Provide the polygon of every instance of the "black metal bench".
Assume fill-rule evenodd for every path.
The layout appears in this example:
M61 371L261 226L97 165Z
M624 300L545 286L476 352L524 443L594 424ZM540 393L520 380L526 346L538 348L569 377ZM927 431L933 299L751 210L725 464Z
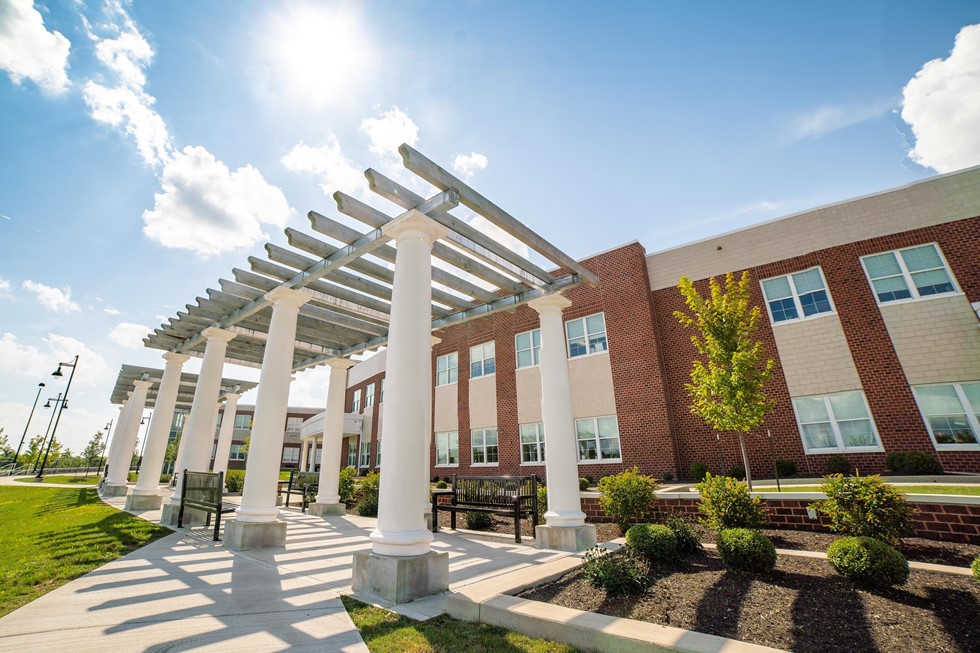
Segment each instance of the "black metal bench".
M289 507L290 497L294 492L302 497L301 508L304 513L312 499L314 499L318 491L319 472L304 472L297 470L291 470L286 490L286 496L285 507Z
M532 528L537 525L537 476L517 477L506 476L498 477L464 477L454 475L451 493L432 493L432 532L438 532L439 525L438 514L439 510L451 512L451 527L456 530L456 512L481 512L508 517L514 517L515 543L521 543L520 519L525 516L531 518ZM452 497L449 505L438 503L439 496L446 494Z
M223 502L222 497L224 486L224 473L191 472L185 469L182 476L181 495L181 501L178 516L178 527L182 527L185 507L207 512L205 526L210 526L211 514L215 514L215 523L213 541L220 541L219 533L222 514L236 512L238 505Z

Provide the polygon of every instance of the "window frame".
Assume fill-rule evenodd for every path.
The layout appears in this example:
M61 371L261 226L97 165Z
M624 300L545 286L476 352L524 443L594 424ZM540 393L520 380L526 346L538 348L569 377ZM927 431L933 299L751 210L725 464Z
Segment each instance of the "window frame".
M540 327L515 334L515 369L527 369L540 366ZM526 333L530 341L530 348L524 349L520 348L518 342L518 338ZM522 351L528 351L531 355L531 363L526 365L521 365L519 356ZM537 333L538 341L537 347L534 343L534 334Z
M828 283L820 265L816 265L797 271L760 280L759 281L771 326L775 326L820 318L837 314L836 307L830 292ZM831 310L807 316L804 312L799 293L793 276L811 271L815 270L819 273ZM775 300L770 300L766 291L765 282L777 280L785 277L790 285L792 299L797 312L797 317L778 321L774 319L770 302Z
M379 439L377 442L375 467L378 468L381 466L381 447L382 441Z
M241 448L244 447L244 443L238 444L234 444L234 443L230 445L229 451L228 460L245 461L247 454Z
M496 427L486 427L471 430L471 467L495 467L499 466L499 429ZM484 462L476 462L476 454L478 447L474 444L478 433L480 433L484 443L478 448L482 450ZM496 444L492 445L487 443L486 438L491 432L496 439ZM495 456L496 460L489 462L489 450L491 446L495 449Z
M359 388L352 392L351 413L361 413L361 389Z
M235 420L233 426L233 430L251 430L253 425L253 415L245 413L243 414L236 414ZM247 423L247 426L242 426L239 424L244 424Z
M374 406L375 400L375 385L376 384L372 383L367 385L365 389L364 400L364 408L366 409Z
M968 381L964 382L955 382L924 384L911 386L916 403L933 445L936 451L980 451L980 417L974 412L962 388L962 384L980 383L980 381ZM967 420L978 442L972 444L966 443L939 443L935 438L931 424L919 398L918 388L927 387L938 387L941 386L952 386L961 406L964 410Z
M933 241L916 245L867 254L860 257L861 265L873 296L878 306L899 304L927 300L935 298L956 296L962 293L954 274L938 243ZM901 252L919 248L929 246L934 247L950 280L953 290L941 293L926 295L921 295L918 288L912 280L912 274L908 269ZM879 297L865 259L885 254L893 254L899 266L903 280L912 296L908 298L896 299L882 301Z
M577 418L573 420L573 426L576 438L575 443L579 465L606 464L615 464L623 462L622 442L620 432L618 426L618 417L615 413L611 415L603 415L591 417ZM612 418L616 426L616 439L618 444L619 454L618 458L611 458L603 459L602 455L601 440L611 438L601 438L599 431L599 419ZM593 421L595 433L594 441L596 445L596 450L598 454L598 458L594 459L582 459L580 456L579 443L581 440L578 435L578 422Z
M604 310L596 313L564 321L564 327L566 346L566 353L568 360L600 355L605 355L609 353L609 349L608 328L605 321ZM588 329L588 317L602 316L603 328L602 334L605 341L605 349L601 351L592 352L590 344L590 333ZM568 331L569 325L576 322L582 322L582 326L587 349L586 353L575 355L573 356L571 350L571 339Z
M474 379L495 376L496 365L495 346L495 340L490 340L470 347L470 354L469 367L470 379ZM480 374L473 375L473 366L475 362L480 362ZM492 361L493 371L487 372L486 369L488 360ZM488 357L485 352L488 345L493 349L492 355ZM477 359L474 356L474 350L479 350L481 358Z
M370 467L371 457L371 440L363 440L359 442L358 457L358 468L361 469Z
M544 429L543 422L537 422L533 423L519 424L518 436L522 466L541 466L545 465L545 450ZM524 435L523 431L524 427L535 427L535 442L533 443L537 458L536 460L525 460L525 444L533 444L531 443L525 443L523 439Z
M347 467L357 468L358 458L358 443L352 439L348 442L347 463Z
M451 385L458 382L458 352L451 352L436 357L436 369L434 377L435 387L439 387ZM439 361L444 359L447 360L447 367L443 371L446 375L446 381L440 383L439 378L440 371L439 368ZM456 379L451 379L453 370L456 372Z
M458 431L434 432L433 440L433 444L435 448L436 459L436 467L459 467L459 444ZM440 440L444 435L446 442L445 452L447 452L446 459L447 463L439 463ZM453 449L452 444L453 437L455 438L456 462L450 462L451 457L451 453Z
M285 428L284 427L285 432L294 433L300 432L302 425L305 420L302 416L287 416ZM296 428L290 430L290 421L293 420L295 421L293 422ZM297 422L295 420L299 420Z
M298 464L300 460L300 448L296 447L283 447L282 451L281 462L285 464ZM287 460L286 456L287 452L291 452L290 459L291 460ZM293 458L292 452L295 454L295 460L291 459Z
M386 379L382 378L380 381L380 391L378 400L379 404L383 404L385 399L385 383Z
M807 395L790 398L802 446L806 455L836 454L885 452L874 418L863 389L849 390L816 395ZM846 447L829 397L859 392L877 445L872 446ZM831 429L837 445L835 448L812 448L808 446L796 402L797 399L806 399L809 398L820 398L824 400L825 409L830 420Z

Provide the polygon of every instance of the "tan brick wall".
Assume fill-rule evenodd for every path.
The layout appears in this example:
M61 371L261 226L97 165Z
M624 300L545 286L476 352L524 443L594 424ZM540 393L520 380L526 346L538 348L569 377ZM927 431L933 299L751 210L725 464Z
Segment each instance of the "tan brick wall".
M458 383L436 387L433 392L434 400L433 430L436 432L457 431L459 426L457 407Z
M601 354L572 359L568 361L569 377L571 389L572 409L574 418L616 415L616 402L609 354Z
M980 324L965 296L960 295L893 304L883 304L880 308L887 329L906 376L911 385L934 383L980 380Z
M541 401L541 388L540 371L538 367L530 367L516 370L517 408L517 416L518 424L525 424L542 422Z
M469 379L469 399L470 429L497 427L496 376L488 377L479 377L475 379Z
M838 316L835 312L821 317L773 325L773 332L790 396L797 397L861 389L861 382L853 361L849 347Z

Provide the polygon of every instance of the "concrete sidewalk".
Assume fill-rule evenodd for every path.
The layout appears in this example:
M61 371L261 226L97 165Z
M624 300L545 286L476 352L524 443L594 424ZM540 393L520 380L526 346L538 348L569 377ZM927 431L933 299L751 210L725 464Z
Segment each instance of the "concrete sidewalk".
M45 595L0 619L0 650L42 650L69 645L73 651L307 651L368 651L338 598L350 593L352 553L370 548L369 535L377 520L355 516L318 518L290 509L281 512L288 524L286 548L241 552L225 549L221 542L212 542L210 528L183 529L104 566ZM450 555L450 590L454 590L510 572L569 555L561 552L540 550L501 539L476 540L449 533L438 534L432 548ZM383 606L419 620L445 612L447 593L399 606ZM159 510L139 514L150 520L159 517ZM120 508L125 500L118 498L107 502Z

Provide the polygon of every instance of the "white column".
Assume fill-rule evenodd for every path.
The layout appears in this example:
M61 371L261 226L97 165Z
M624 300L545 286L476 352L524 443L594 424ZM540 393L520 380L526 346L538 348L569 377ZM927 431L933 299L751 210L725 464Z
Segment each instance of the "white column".
M185 422L174 473L182 474L184 469L200 472L207 472L212 444L214 440L215 410L220 390L225 354L228 342L235 337L234 333L211 327L201 332L207 338L207 342L190 412ZM179 505L182 485L182 479L178 478L176 489L170 500L171 505Z
M134 382L135 389L129 403L129 408L124 431L122 431L115 457L110 467L107 485L125 487L135 448L140 424L145 404L148 389L152 386L152 382L139 380Z
M316 504L336 504L340 503L339 490L339 474L341 463L341 444L343 436L345 399L348 375L348 369L355 364L348 359L333 359L326 363L330 366L323 436L323 449L318 486L319 492L316 498Z
M116 459L116 453L119 449L120 444L129 412L130 400L133 392L127 392L127 398L120 407L120 411L119 416L115 423L111 441L108 446L105 463L107 471L111 469L113 461Z
M310 438L310 452L308 460L308 468L304 471L311 472L315 471L316 460L317 444L317 438L315 435Z
M288 402L297 320L300 308L310 297L306 292L278 286L265 295L272 302L273 310L268 337L265 348L256 401L255 414L247 461L241 508L237 512L237 523L275 522L278 515L276 504L277 485Z
M301 471L306 469L307 462L308 440L301 440L300 454L299 469Z
M545 517L548 526L559 527L574 527L584 525L585 515L581 508L578 480L577 447L574 429L562 310L571 305L571 301L557 293L531 301L528 305L539 313L541 338L540 363L542 402L542 416L545 440L548 507Z
M433 535L426 527L421 507L425 497L419 479L420 470L426 467L426 414L431 410L430 389L425 382L426 371L431 365L431 251L433 243L446 233L445 229L424 215L413 213L384 225L383 232L395 239L397 250L392 293L390 326L386 365L387 388L384 411L386 465L381 476L377 529L370 534L373 554L402 557L428 554Z
M240 394L230 393L225 396L225 402L222 419L216 450L213 471L215 473L221 472L226 474L228 467L228 463L233 436L234 424L236 418L237 408L237 403L240 397Z
M430 482L430 457L432 449L433 431L432 423L433 419L432 410L433 381L432 374L432 347L441 342L441 338L431 335L428 353L428 362L424 370L424 385L427 390L428 395L426 399L426 420L425 427L426 441L424 459L422 471L424 477L422 481L423 495L423 513L426 517L427 525L431 528L431 518L432 506L429 498ZM379 441L382 436L379 431Z
M144 456L136 486L133 495L158 495L158 488L177 396L180 384L182 366L190 357L186 355L167 351L163 356L166 362L154 409L154 417L157 421L151 422L144 449Z

